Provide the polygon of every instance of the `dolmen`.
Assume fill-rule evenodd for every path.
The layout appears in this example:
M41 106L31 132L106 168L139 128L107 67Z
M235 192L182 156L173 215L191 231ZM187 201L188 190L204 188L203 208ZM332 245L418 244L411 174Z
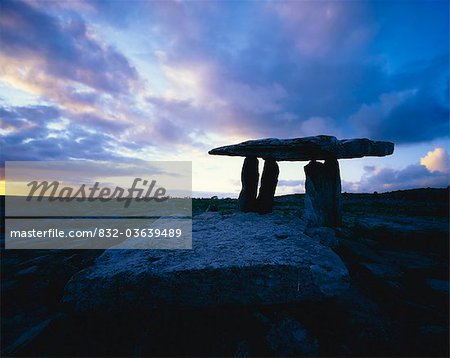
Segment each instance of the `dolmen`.
M391 155L394 150L394 143L383 141L375 141L364 138L340 140L333 136L320 135L308 137L288 139L271 138L245 141L241 143L215 148L208 152L212 155L241 156L245 157L241 173L242 188L239 196L238 203L239 210L245 212L258 212L263 214L272 212L274 198L279 172L278 161L310 161L304 168L306 177L305 186L305 216L308 226L317 227L323 226L334 227L339 226L342 222L341 197L341 183L338 159L346 159L359 158L367 156L384 156ZM258 187L259 177L258 158L264 159L264 165L259 192Z

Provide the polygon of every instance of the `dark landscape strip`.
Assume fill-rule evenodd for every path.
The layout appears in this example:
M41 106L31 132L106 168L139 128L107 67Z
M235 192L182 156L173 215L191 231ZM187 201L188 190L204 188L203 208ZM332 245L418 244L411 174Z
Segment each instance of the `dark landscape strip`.
M5 219L192 219L192 216L5 216Z

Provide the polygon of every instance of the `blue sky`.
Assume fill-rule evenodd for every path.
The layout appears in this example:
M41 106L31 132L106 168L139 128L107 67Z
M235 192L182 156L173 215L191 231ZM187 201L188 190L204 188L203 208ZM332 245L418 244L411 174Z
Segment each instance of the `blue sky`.
M236 1L230 2L208 1L5 1L1 1L0 101L2 160L62 160L71 159L126 160L193 160L193 191L198 194L238 195L242 158L209 157L207 151L214 147L262 137L290 138L321 134L335 135L339 138L364 137L395 142L396 149L393 157L340 160L344 191L359 192L385 191L421 187L443 187L449 184L449 6L447 1ZM282 163L278 194L303 192L303 163Z

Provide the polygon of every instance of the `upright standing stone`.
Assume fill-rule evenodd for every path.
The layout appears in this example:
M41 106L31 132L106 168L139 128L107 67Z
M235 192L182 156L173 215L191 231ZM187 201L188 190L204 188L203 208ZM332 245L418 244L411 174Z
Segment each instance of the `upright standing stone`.
M255 157L246 157L244 161L241 173L241 177L242 187L238 200L239 210L245 212L256 211L256 203L257 189L259 177L258 163L258 159Z
M261 179L261 184L257 200L257 211L262 214L268 213L272 212L275 192L278 180L279 170L278 164L275 160L271 159L265 159L264 167Z
M306 180L305 187L306 191L305 200L305 216L308 226L313 227L323 226L332 227L338 226L342 223L341 204L341 185L339 169L339 165L337 159L326 159L324 163L317 162L314 160L310 161L304 168L306 176Z

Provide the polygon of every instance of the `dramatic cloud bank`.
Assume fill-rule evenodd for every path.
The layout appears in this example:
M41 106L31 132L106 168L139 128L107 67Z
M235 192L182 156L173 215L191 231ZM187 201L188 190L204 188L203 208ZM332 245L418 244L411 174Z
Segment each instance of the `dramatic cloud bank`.
M381 168L377 168L373 166L368 166L364 167L365 173L359 182L352 182L354 183L345 182L343 186L345 191L355 192L371 192L376 191L383 192L395 190L406 189L434 187L446 187L450 185L450 160L447 151L443 148L438 148L429 152L420 160L420 164L409 165L403 169Z
M108 1L75 1L52 2L37 0L18 1L3 0L0 13L0 70L1 160L108 159L191 159L200 163L197 176L202 178L218 168L211 164L206 153L211 147L257 137L296 137L328 133L342 138L363 137L392 141L410 151L409 159L392 169L377 169L376 173L364 173L357 190L377 190L385 184L387 188L446 185L440 175L448 172L448 154L444 148L449 138L449 27L448 3L444 1L423 2L271 1L260 2ZM219 186L197 187L197 191L234 190L230 184L238 164L232 163ZM280 180L280 187L299 188L301 179L293 177ZM420 144L434 150L418 163L417 148ZM208 182L197 180L203 186Z
M450 158L448 152L443 148L436 148L435 150L428 152L426 156L421 159L420 163L426 167L430 172L437 172L450 173Z

